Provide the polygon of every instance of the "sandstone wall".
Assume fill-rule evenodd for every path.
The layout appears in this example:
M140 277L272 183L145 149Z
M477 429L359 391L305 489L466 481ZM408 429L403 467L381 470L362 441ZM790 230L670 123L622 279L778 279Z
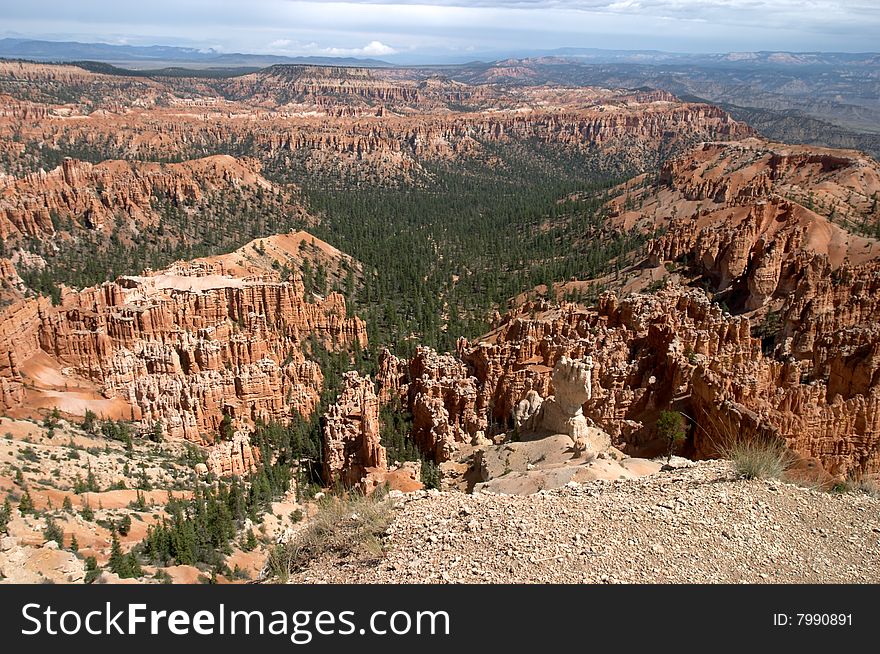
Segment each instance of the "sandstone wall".
M387 470L386 450L380 443L379 402L373 382L368 378L362 378L355 370L345 374L342 389L336 401L322 418L323 442L323 469L324 483L329 486L340 485L345 488L352 488L360 484L367 475L368 469Z
M870 331L870 337L853 336L860 330L846 329L855 344L836 358L818 358L833 374L829 383L809 360L781 360L763 355L760 340L752 337L749 318L729 315L699 291L672 286L653 295L635 295L621 299L610 293L602 295L594 309L543 303L526 306L503 317L494 331L472 344L463 340L459 346L460 360L421 351L413 361L444 361L443 365L409 364L409 374L402 383L415 421L414 435L424 451L431 452L431 444L465 442L491 422L507 423L515 405L534 389L543 397L553 394L551 371L563 355L578 360L592 356L592 398L583 405L584 415L613 436L616 445L634 454L655 455L663 450L654 428L659 412L671 407L686 414L695 456L715 456L731 438L781 437L794 452L806 457L816 457L834 475L880 471L880 392L877 385L877 330ZM438 375L444 389L468 388L467 402L428 403L416 389L437 387ZM439 461L443 451L433 450Z
M22 402L20 365L39 352L49 356L58 366L97 385L106 397L121 397L133 406L135 415L147 428L159 420L167 435L201 442L214 440L224 413L233 417L242 426L258 420L287 420L294 410L308 416L317 404L323 380L319 366L308 358L302 346L311 336L330 350L366 344L366 328L359 318L347 318L344 298L335 293L313 303L304 300L301 283L284 283L267 278L243 279L212 274L203 268L175 268L150 276L124 278L76 293L65 293L61 305L54 308L46 299L23 300L6 308L0 326L0 375L4 410Z

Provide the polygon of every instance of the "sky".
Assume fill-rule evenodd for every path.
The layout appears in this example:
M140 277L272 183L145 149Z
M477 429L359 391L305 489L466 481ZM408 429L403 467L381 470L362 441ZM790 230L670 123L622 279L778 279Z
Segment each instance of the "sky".
M281 0L155 0L130 2L126 0L0 0L0 36L137 45L176 45L223 51L298 56L302 55L373 57L390 61L463 60L526 54L534 51L570 47L703 53L763 50L860 52L880 50L880 0L351 0L344 2Z

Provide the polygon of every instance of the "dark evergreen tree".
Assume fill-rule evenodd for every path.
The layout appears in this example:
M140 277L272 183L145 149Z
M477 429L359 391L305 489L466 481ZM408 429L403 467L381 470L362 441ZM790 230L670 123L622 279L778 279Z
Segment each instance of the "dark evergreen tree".
M6 533L8 524L11 518L11 508L8 499L4 501L4 505L0 509L0 533Z
M46 527L43 532L43 535L46 541L53 541L57 543L60 548L64 549L64 533L60 526L56 523L52 517L46 517Z

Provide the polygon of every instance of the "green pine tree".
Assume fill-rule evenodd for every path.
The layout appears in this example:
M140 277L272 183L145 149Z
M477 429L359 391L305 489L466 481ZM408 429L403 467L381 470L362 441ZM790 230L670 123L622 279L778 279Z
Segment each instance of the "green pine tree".
M161 422L157 421L154 422L150 436L150 439L155 442L163 442L163 427Z
M132 523L131 515L127 514L123 518L117 525L117 530L120 535L125 536L129 533Z
M91 584L101 573L101 569L98 565L95 556L88 556L85 560L85 564L86 574L84 580L84 584Z
M111 553L108 564L110 570L121 578L125 578L128 571L128 565L127 560L121 549L121 545L118 538L115 530L112 534Z
M90 462L88 462L87 467L87 476L85 484L86 489L90 492L100 492L100 490L94 473L91 468Z
M219 431L220 439L224 441L232 440L234 433L234 428L231 416L225 412L220 424Z
M258 542L252 529L249 528L246 535L246 538L243 549L246 551L252 551L258 546Z
M126 566L126 578L140 578L144 574L137 557L134 552L130 552L125 558Z
M6 533L8 524L11 518L11 508L8 499L5 500L2 508L0 508L0 533Z
M81 509L80 514L83 520L91 522L95 518L93 509L91 508L90 504L87 499L83 504Z
M22 515L33 512L34 510L34 506L33 501L28 491L26 491L22 496L19 501L19 510Z
M94 433L96 429L96 425L97 417L95 413L87 408L83 422L81 424L82 429L89 433Z
M53 541L57 543L60 549L64 547L64 533L60 526L49 516L46 520L46 527L43 532L43 535L46 541Z

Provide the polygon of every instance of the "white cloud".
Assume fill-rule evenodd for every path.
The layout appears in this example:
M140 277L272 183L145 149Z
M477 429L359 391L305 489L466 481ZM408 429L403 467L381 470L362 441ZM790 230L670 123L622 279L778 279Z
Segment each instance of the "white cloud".
M379 41L375 40L360 48L342 48L334 47L321 49L321 53L334 56L384 56L396 54L397 50Z
M153 0L134 4L117 0L78 0L74 2L1 0L4 29L35 38L62 40L101 41L122 37L139 46L158 43L204 47L218 41L224 51L255 52L290 55L311 54L338 54L343 56L394 57L471 50L492 55L562 47L590 47L620 49L654 49L697 52L755 50L819 50L876 51L880 26L880 0L247 0Z
M378 56L394 54L397 53L395 49L378 41L372 41L362 49L364 55Z

